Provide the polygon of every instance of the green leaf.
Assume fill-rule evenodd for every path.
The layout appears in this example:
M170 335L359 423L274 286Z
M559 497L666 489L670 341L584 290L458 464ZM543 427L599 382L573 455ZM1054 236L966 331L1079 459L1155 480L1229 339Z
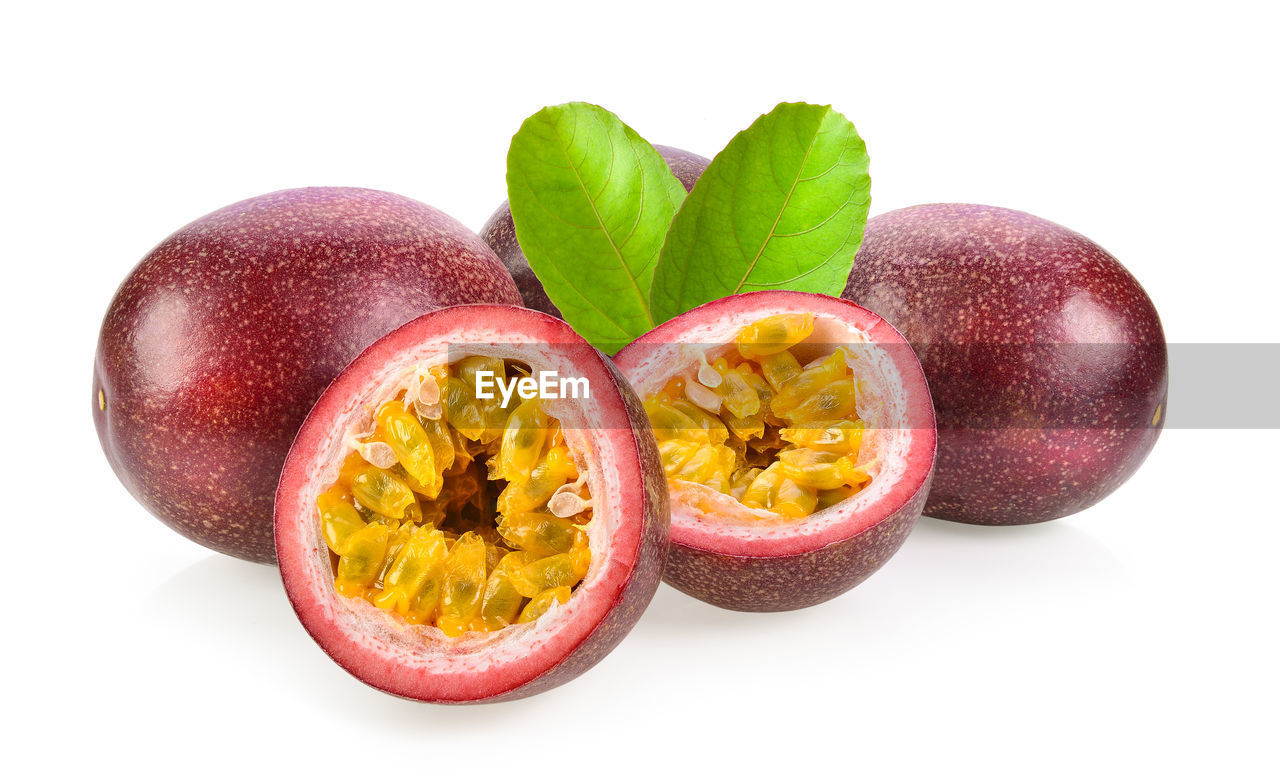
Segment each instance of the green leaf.
M648 303L655 265L667 230L686 192L659 153L615 115L600 107L580 102L545 108L526 120L512 140L507 161L508 193L517 239L530 265L566 321L593 345L610 355L655 325Z
M675 217L662 250L651 291L651 308L658 323L706 302L729 295L768 289L788 289L838 295L843 290L864 230L870 202L869 162L864 143L851 122L828 106L783 103L738 134L712 161Z

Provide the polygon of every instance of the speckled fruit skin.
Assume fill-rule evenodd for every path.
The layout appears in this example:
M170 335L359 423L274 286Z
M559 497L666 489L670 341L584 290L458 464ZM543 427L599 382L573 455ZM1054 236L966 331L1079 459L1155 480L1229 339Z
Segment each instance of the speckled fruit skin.
M883 566L899 549L920 517L930 487L926 481L888 517L853 537L829 544L806 554L772 558L726 554L673 543L663 577L667 583L685 593L719 607L737 611L766 612L794 610L820 604L841 595L864 581Z
M981 205L935 204L892 211L871 219L843 296L876 311L898 327L918 351L932 390L939 423L939 449L936 476L925 515L988 526L1041 522L1073 514L1098 502L1132 475L1154 446L1166 417L1167 353L1161 322L1150 299L1132 275L1108 252L1078 233L1023 212Z
M704 344L727 338L706 336L734 332L749 322L777 314L807 311L864 332L870 343L883 349L901 378L905 421L899 430L909 442L901 473L891 485L859 493L856 512L846 501L821 514L782 526L782 538L758 538L745 529L727 537L705 537L697 518L688 514L690 506L672 482L672 546L662 580L689 595L726 609L757 612L794 610L825 602L855 587L881 568L902 545L920 516L930 491L936 446L935 422L928 389L920 364L904 338L884 320L854 303L823 295L785 291L767 291L737 295L710 302L665 322L622 349L614 358L643 399L667 380L661 364L655 365L655 353L688 344ZM818 530L804 535L785 535L787 528L804 528L810 520ZM821 525L823 516L836 521L835 525ZM733 500L721 495L719 507ZM855 513L832 513L838 509Z
M273 562L272 497L289 444L310 407L326 386L366 345L408 320L437 307L482 302L519 304L519 294L505 269L480 238L439 210L396 194L357 188L308 188L281 191L239 202L210 214L178 230L147 255L119 287L101 327L93 375L94 422L109 462L128 490L157 517L189 539L229 555L258 562Z
M516 239L513 220L508 202L504 201L480 230L480 235L499 257L512 275L521 294L525 306L562 318L561 313L551 301L531 268ZM710 161L702 156L669 146L654 145L687 191L691 189Z
M507 701L534 695L574 679L607 655L633 627L657 591L668 550L671 514L659 452L642 405L615 365L558 319L523 307L472 305L431 312L400 327L364 350L324 392L300 429L288 455L276 495L275 532L281 574L288 597L304 627L332 659L354 676L373 687L409 699L447 704ZM328 551L320 535L314 501L323 484L322 458L337 445L339 458L347 445L335 440L344 425L361 412L381 379L416 362L420 351L482 352L496 341L518 345L523 352L537 346L572 362L558 370L589 378L594 419L577 428L592 429L597 453L597 471L613 483L591 476L594 516L611 522L609 546L592 545L593 571L559 615L502 631L528 634L497 653L484 637L474 642L463 636L458 647L441 648L394 625L379 627L387 615L365 602L339 597L334 589Z

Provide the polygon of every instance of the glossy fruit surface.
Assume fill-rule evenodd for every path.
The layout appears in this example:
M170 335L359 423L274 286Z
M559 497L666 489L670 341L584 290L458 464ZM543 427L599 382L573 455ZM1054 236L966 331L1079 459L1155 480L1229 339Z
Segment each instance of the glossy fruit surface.
M100 334L93 375L93 418L107 458L126 487L153 514L189 539L232 556L268 563L274 559L271 529L272 502L282 462L298 426L325 387L367 344L419 314L444 306L482 302L519 303L518 291L500 262L477 236L435 208L392 193L357 188L306 188L277 192L236 203L184 226L151 251L122 283L107 311Z
M1133 474L1155 444L1165 420L1168 368L1164 334L1153 303L1134 277L1110 254L1079 233L1023 212L980 205L940 204L899 209L871 219L843 296L876 311L899 328L917 350L932 390L939 426L938 465L925 515L964 522L995 525L1033 523L1070 515L1098 502Z
M286 460L276 498L275 535L281 573L289 599L307 631L338 664L369 685L405 698L444 703L508 700L538 693L575 677L605 656L633 626L657 589L668 547L669 509L657 448L638 399L607 357L590 347L561 320L524 308L474 305L439 310L411 321L370 346L328 387L302 426ZM394 559L381 577L375 567L357 593L343 588L342 562L362 546L348 539L336 564L323 496L345 480L352 447L388 441L383 410L406 400L427 426L436 403L456 446L477 454L471 463L489 467L487 478L500 503L481 506L463 518L497 517L497 535L484 532L493 523L471 522L471 533L455 538L446 532L437 551L447 545L454 564L441 567L438 605L424 615L403 612L393 595L401 585ZM539 546L513 530L509 490L539 465L528 463L540 451L545 458L561 446L570 450L592 514L579 529L591 545L584 574L559 581L561 595L543 587L517 588L529 601L518 617L508 613L494 624L488 617L489 591L512 557ZM463 371L478 358L504 361L507 369L587 379L589 398L525 400L497 421L469 423L458 417L477 403L446 389L416 391L440 367ZM484 543L511 549L487 567L481 556L468 577L462 574L466 550L485 551ZM443 488L404 502L401 511L445 499L461 478L445 473ZM390 474L411 481L422 476L406 468L402 448L386 462ZM365 510L354 526L383 539L378 511ZM541 529L543 545L555 554L554 534ZM479 428L476 442L459 442L471 428ZM548 517L569 516L552 501ZM471 603L464 612L450 610L449 602ZM525 581L538 580L539 570L523 570ZM415 581L409 599L421 595L423 581ZM424 518L418 534L435 532ZM449 532L452 513L437 523ZM391 513L400 522L414 515Z
M904 339L880 317L850 302L818 294L772 291L731 296L690 310L644 334L614 357L648 408L667 470L672 512L672 546L664 580L688 594L725 608L753 611L787 610L820 603L854 587L882 566L900 547L920 514L930 486L936 437L929 394L919 363ZM732 383L747 382L749 394Z
M480 230L480 235L505 264L515 281L523 299L524 305L560 318L561 314L548 297L540 281L532 270L516 239L514 224L508 202L504 201ZM654 145L673 172L687 190L691 189L709 163L707 158L673 147Z

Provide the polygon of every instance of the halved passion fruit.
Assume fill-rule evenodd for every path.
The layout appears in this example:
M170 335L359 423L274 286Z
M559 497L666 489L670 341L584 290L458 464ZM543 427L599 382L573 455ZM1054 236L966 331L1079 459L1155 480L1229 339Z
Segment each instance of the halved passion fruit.
M931 480L936 443L933 407L919 362L902 336L878 315L847 301L809 293L770 291L731 296L696 308L653 329L620 351L614 359L643 400L657 438L671 496L672 548L663 579L681 591L725 608L755 611L788 610L820 603L852 588L878 569L899 547L922 511Z
M464 306L427 314L394 331L365 350L330 386L307 417L288 455L276 498L274 537L286 591L304 626L331 657L360 680L396 695L438 703L505 700L537 693L583 673L621 640L655 593L667 550L669 513L659 453L638 399L610 362L560 321L539 312L506 306Z

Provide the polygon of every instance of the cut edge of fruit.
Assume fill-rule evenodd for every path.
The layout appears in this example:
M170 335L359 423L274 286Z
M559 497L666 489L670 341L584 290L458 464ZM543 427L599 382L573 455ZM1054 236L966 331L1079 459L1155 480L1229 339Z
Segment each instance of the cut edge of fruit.
M521 360L536 368L586 375L592 384L591 400L567 400L548 406L547 412L573 426L612 425L601 415L627 412L623 396L611 383L610 369L598 352L575 356L569 351L587 347L559 321L520 308L520 325L495 325L491 315L496 306L462 306L435 313L406 325L361 353L317 404L294 443L276 496L276 546L290 599L309 632L338 663L364 681L390 692L433 701L463 701L512 691L553 668L598 627L619 598L637 565L643 534L643 496L627 494L641 487L638 452L631 432L610 428L565 428L566 441L584 458L580 471L595 499L595 512L590 527L592 563L571 600L533 621L490 632L465 634L454 639L427 625L409 625L362 599L345 598L334 589L331 562L315 510L315 498L327 486L354 439L363 432L370 405L383 403L417 367L443 364L447 350L451 359L477 354ZM342 382L369 384L346 394ZM372 639L375 657L353 655L352 650L369 651ZM494 679L509 685L494 689Z
M741 556L786 556L802 553L861 534L906 503L927 480L936 446L932 402L918 361L903 337L880 317L848 301L805 293L770 291L731 296L690 311L712 320L691 327L677 326L678 317L641 338L641 347L621 352L617 360L642 400L658 392L671 378L695 371L701 362L733 347L740 331L754 322L785 313L806 312L814 314L814 332L795 347L805 362L824 356L841 346L856 346L860 355L850 363L855 377L882 398L883 411L868 420L875 459L871 484L846 500L797 519L762 519L749 507L732 497L695 482L667 480L671 496L673 544L711 552ZM708 341L700 345L681 345L686 340Z

